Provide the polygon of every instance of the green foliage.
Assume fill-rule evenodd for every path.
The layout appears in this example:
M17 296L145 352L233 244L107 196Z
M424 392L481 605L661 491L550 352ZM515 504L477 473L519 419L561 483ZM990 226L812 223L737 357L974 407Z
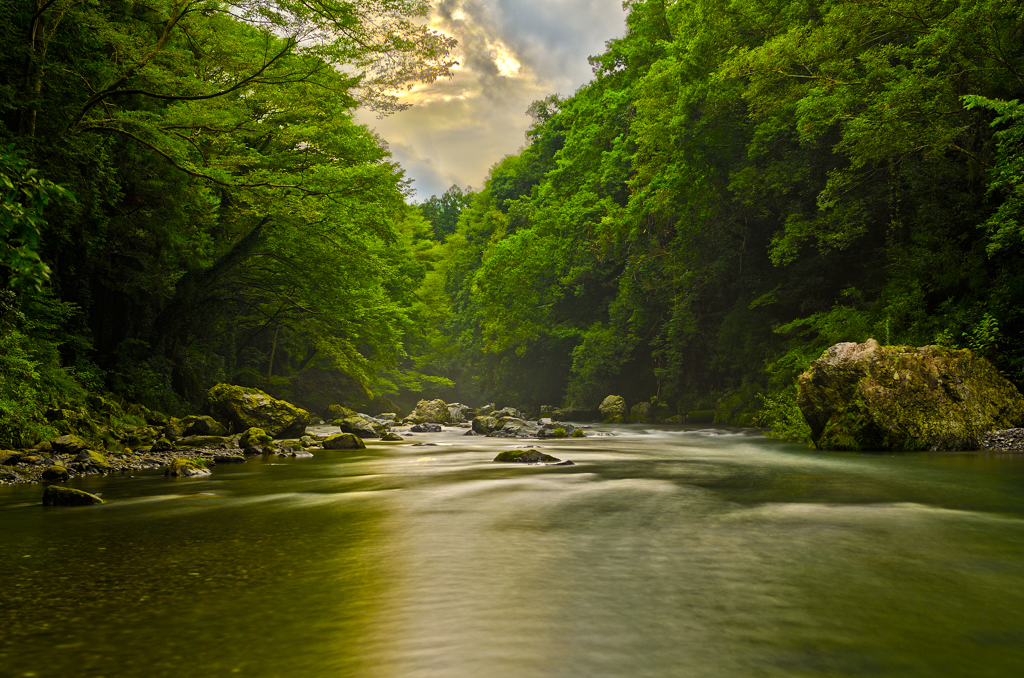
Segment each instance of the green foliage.
M797 404L797 392L796 385L794 384L788 388L766 396L757 394L762 401L762 406L757 416L757 424L767 429L766 433L769 437L796 442L804 442L811 446L811 430L804 418Z
M0 230L0 266L7 270L7 287L30 288L39 291L50 276L50 267L42 261L38 251L40 235L46 224L41 214L49 203L64 200L74 200L74 196L64 188L39 177L37 171L30 168L12 144L0 149Z

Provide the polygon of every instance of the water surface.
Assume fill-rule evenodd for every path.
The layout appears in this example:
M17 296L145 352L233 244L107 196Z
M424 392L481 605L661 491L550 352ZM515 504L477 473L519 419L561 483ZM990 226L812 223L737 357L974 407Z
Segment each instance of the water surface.
M738 431L689 431L635 426L613 428L615 436L540 442L470 438L451 433L410 437L436 446L372 443L366 451L319 451L314 459L254 459L243 465L218 466L210 478L172 479L155 473L82 480L73 485L101 494L108 504L83 508L42 508L40 486L0 486L0 677L347 676L394 678L518 676L1015 676L1024 671L1024 456L985 453L899 454L821 453ZM498 451L532 443L576 466L553 467L494 464Z

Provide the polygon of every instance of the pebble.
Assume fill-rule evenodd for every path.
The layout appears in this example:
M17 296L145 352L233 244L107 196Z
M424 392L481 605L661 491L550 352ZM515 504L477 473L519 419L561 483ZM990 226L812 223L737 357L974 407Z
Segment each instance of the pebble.
M998 451L1024 452L1024 428L1014 428L987 432L982 435L982 449Z

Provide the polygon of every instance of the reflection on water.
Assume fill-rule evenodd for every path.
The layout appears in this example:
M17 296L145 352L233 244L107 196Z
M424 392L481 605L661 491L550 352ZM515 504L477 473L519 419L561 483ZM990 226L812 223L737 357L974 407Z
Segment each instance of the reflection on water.
M109 504L81 509L43 509L38 486L0 487L0 631L0 676L364 676L388 678L514 676L1014 676L1024 664L1024 457L977 454L866 455L816 452L740 432L619 427L616 436L539 442L544 451L578 465L551 467L492 464L495 453L524 443L441 434L415 437L436 447L378 443L357 452L321 452L314 458L219 467L206 479L172 479L154 475L92 479L78 485L102 494Z

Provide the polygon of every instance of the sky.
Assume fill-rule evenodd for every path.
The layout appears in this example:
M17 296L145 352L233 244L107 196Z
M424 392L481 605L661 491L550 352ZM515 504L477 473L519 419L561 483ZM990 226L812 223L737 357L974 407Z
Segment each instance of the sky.
M414 106L381 120L371 110L359 109L355 119L373 129L386 141L394 158L414 181L412 202L421 202L455 184L465 189L482 187L490 168L508 154L516 153L525 143L525 132L532 121L525 112L530 103L553 93L570 95L593 77L587 57L603 53L605 42L624 33L625 14L621 0L434 0L429 20L432 28L457 38L459 44L453 57L458 61L453 78L416 86L402 97Z

